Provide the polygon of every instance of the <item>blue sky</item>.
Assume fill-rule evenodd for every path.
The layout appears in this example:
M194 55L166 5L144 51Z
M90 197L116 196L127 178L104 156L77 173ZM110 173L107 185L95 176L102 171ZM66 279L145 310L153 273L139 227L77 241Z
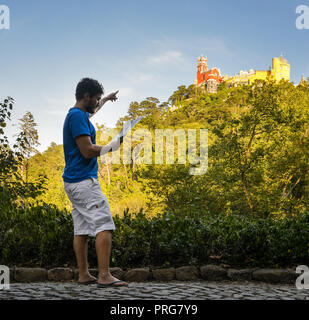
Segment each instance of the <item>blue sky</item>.
M119 0L115 2L100 0L0 0L0 5L7 5L10 9L10 30L0 30L0 102L7 96L12 96L15 100L12 120L13 124L29 110L38 124L39 140L41 145L38 149L43 152L53 141L62 144L62 125L68 109L75 104L74 93L77 82L82 78L88 76L99 80L103 84L106 94L119 88L119 99L113 103L109 102L92 118L92 122L113 127L118 119L126 114L131 101L140 101L148 97L156 97L162 101L166 101L179 85L191 85L196 77L197 58L202 54L208 57L208 67L218 66L223 74L233 75L241 70L258 69L268 69L272 62L272 57L282 54L291 63L291 81L298 83L302 74L309 78L309 30L297 30L295 24L297 16L295 11L297 6L303 4L309 6L309 0L245 0L224 1L176 0L155 1L141 0ZM10 138L16 131L16 127L9 126L6 131Z

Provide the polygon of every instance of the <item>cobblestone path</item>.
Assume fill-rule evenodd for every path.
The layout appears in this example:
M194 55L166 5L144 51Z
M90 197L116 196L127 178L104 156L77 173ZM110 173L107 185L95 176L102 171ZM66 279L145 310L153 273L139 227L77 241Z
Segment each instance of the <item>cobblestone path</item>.
M148 282L142 283L130 282L129 287L117 288L97 288L96 284L88 285L80 285L73 281L69 282L19 283L12 283L9 290L0 290L0 300L30 300L34 300L38 299L43 300L61 300L65 299L82 300L139 300L143 299L148 300L164 300L168 299L187 300L224 300L228 299L237 300L309 300L309 290L304 289L300 290L293 285L286 285L246 282L218 282L198 281L190 282L172 281L164 283L158 282Z

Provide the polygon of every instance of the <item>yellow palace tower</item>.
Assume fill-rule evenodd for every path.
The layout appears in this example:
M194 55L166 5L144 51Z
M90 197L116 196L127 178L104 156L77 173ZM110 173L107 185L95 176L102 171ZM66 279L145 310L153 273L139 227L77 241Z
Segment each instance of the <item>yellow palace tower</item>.
M278 58L273 58L272 63L273 67L272 71L272 75L274 79L274 80L279 81L282 79L290 81L290 65L287 60L282 57L282 55Z

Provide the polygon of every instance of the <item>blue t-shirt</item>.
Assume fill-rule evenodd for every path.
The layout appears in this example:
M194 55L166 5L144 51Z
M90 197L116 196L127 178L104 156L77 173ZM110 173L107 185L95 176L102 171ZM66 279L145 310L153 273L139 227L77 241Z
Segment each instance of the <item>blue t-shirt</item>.
M65 182L79 182L91 177L98 178L98 166L97 157L89 159L84 158L79 149L76 143L75 138L81 135L89 135L93 144L96 144L96 135L95 128L89 120L89 113L83 111L77 107L69 108L69 111L65 119L63 127L63 146L65 158L65 168L62 177Z

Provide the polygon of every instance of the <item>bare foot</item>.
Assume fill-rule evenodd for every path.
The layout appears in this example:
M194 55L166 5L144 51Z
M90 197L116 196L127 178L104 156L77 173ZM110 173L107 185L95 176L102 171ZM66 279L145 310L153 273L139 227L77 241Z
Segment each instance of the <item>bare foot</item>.
M117 278L112 276L113 275L109 274L105 276L99 276L98 283L101 284L109 284L116 281L121 281L121 282L113 284L113 286L127 286L128 284L128 283Z
M82 276L79 276L78 282L82 283L85 282L96 280L98 279L96 278L89 273L86 274Z

